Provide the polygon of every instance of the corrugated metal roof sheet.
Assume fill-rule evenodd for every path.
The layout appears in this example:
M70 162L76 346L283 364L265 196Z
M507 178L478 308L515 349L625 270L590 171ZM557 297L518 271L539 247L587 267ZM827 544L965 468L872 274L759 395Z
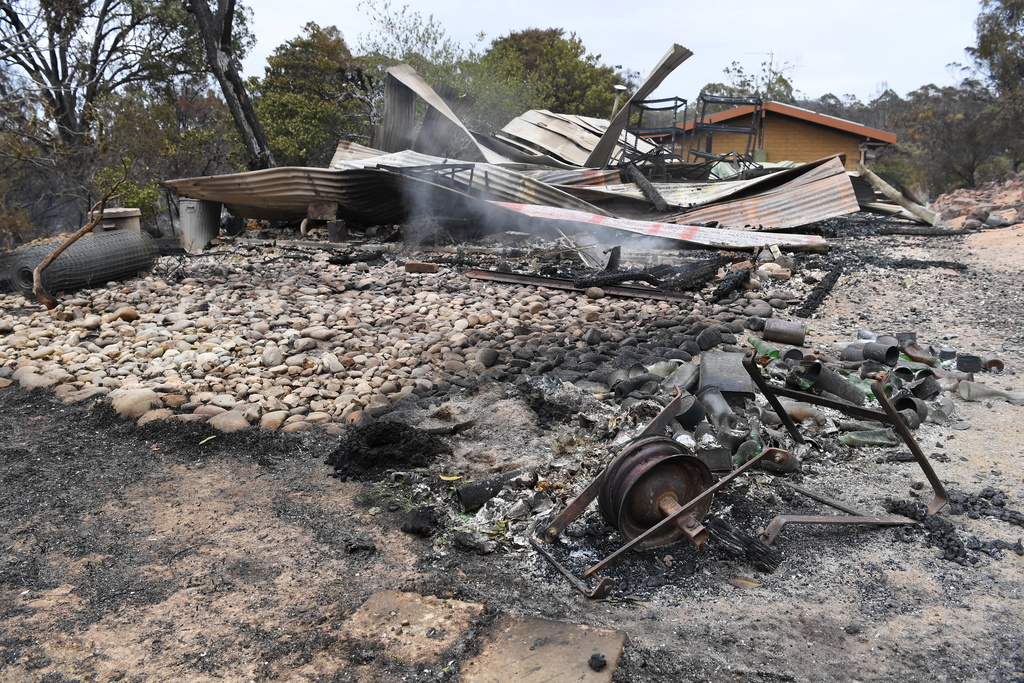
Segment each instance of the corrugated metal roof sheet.
M385 154L385 152L381 150L369 147L353 142L344 140L339 142L334 155L328 165L328 168L334 168L338 163L346 161L368 158Z
M340 201L345 195L345 182L352 183L352 179L342 181L337 171L327 169L298 167L283 167L242 173L169 180L162 183L178 195L223 203L234 213L244 217L286 220L305 216L309 203L316 201Z
M392 117L390 109L384 120L382 132L389 145L381 143L381 147L388 151L399 151L413 146L411 137L414 126L410 124L410 106L414 107L414 102L410 105L412 94L418 96L465 135L467 140L473 143L485 160L494 164L510 160L486 147L482 146L450 107L409 64L400 64L387 69L386 89L390 88L391 96L400 112L395 122L390 121ZM433 147L440 143L433 138L428 145ZM399 143L408 138L408 145ZM387 89L385 95L389 97Z
M756 184L758 178L740 181L716 182L652 183L653 187L658 191L668 204L681 207L702 205L714 202L735 194ZM650 202L636 184L620 184L599 186L561 186L564 190L580 198L590 202L619 197L625 197Z
M484 199L556 207L609 217L611 213L586 201L625 197L639 203L647 201L634 186L621 184L606 186L555 186L500 166L447 160L406 150L395 154L368 156L369 148L346 146L352 158L336 162L337 169L287 167L242 173L165 181L165 185L179 195L221 202L235 214L246 217L289 220L305 217L309 203L325 201L338 202L338 216L365 223L387 223L401 220L408 204L402 193L409 184L395 180L396 175L416 175L418 188L446 187ZM657 184L657 188L671 204L714 204L663 219L668 223L700 223L716 220L723 226L738 227L757 224L765 229L785 229L860 210L852 184L837 157L756 179L730 182ZM550 171L578 181L594 176L608 180L607 172L582 169L571 172ZM745 194L752 195L729 201L719 201L724 197ZM439 170L435 176L423 168L436 166Z
M497 138L509 144L528 149L537 148L560 161L578 167L583 167L608 128L609 122L601 119L556 113L545 110L530 110L512 120L502 128ZM657 147L646 139L620 132L619 142L613 147L613 156L621 156L623 147L632 148L641 154L649 154Z
M495 202L491 202L497 206L537 219L577 225L582 229L600 226L647 236L671 239L705 247L733 249L752 249L776 244L787 249L822 251L827 250L828 245L825 239L819 236L721 229L690 225L635 220L603 216L553 207Z
M700 223L715 221L726 227L758 226L766 230L787 229L834 217L857 212L860 208L853 186L839 158L834 157L785 183L752 196L717 203L681 213L666 219L673 223Z
M446 166L457 167L472 166L472 170L460 170L447 174L459 189L472 192L486 199L542 204L608 215L605 211L571 195L549 184L539 182L521 173L491 164L467 162L430 156L407 150L397 153L339 163L336 168L347 169L381 167L400 168L411 168L431 166Z
M651 183L669 205L690 208L714 203L732 196L759 193L774 186L778 186L825 164L837 156L797 165L755 178L742 180L686 181L667 183ZM558 185L561 189L582 199L593 202L623 197L639 200L648 201L638 187L634 184L615 183L596 187Z
M512 120L500 130L505 137L524 142L543 151L560 160L578 166L584 165L591 149L598 141L599 137L579 127L565 122L543 111L531 110Z
M618 169L574 169L572 170L538 170L522 171L522 174L541 182L561 186L610 186L620 184L622 175Z
M223 203L236 215L253 218L291 220L305 217L309 203L317 201L338 202L338 216L364 222L393 222L401 219L403 213L402 188L407 186L395 182L393 176L403 174L401 169L435 166L451 166L453 170L431 178L430 174L420 175L417 187L430 187L450 182L458 190L471 193L485 199L544 204L605 215L605 211L554 187L498 166L448 160L407 150L399 153L338 161L334 169L285 167L227 175L180 179L165 181L164 185L179 195ZM470 165L473 171L453 169Z

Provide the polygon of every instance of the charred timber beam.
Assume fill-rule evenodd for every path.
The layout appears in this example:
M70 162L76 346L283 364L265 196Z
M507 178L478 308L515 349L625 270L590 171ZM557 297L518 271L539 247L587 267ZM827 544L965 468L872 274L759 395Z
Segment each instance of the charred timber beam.
M577 287L572 280L528 275L471 269L462 273L469 278L514 284L582 292L585 288ZM619 286L602 286L603 290L608 296L642 298L673 302L692 303L692 296L661 290L621 285Z

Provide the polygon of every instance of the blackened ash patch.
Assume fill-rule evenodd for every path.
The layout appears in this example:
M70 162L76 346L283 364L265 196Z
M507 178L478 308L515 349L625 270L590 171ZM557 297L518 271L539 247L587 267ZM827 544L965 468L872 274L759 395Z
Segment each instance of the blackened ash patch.
M1002 550L1010 550L1019 555L1024 555L1024 546L1019 538L1014 544L1001 539L981 540L972 535L962 539L952 522L938 515L928 515L924 504L916 501L905 501L889 500L886 507L889 512L902 515L921 522L921 528L903 527L896 531L898 541L911 542L922 536L927 544L939 549L938 558L955 562L963 566L974 566L979 564L979 552L998 558ZM987 489L977 494L950 493L949 513L955 515L966 514L975 519L985 515L1001 519L1006 515L1008 523L1020 525L1022 518L1019 512L1004 509L991 503L992 498L1001 501L1000 492Z
M422 506L408 512L400 527L403 532L427 538L431 537L445 525L437 509L432 506Z
M429 466L439 455L451 453L450 447L438 438L422 430L398 423L380 423L362 427L349 427L336 449L328 456L327 463L334 468L336 477L345 480L375 481L388 471L413 469Z
M955 514L965 514L974 520L984 516L998 519L1013 525L1024 527L1024 513L1006 507L1006 493L987 486L976 494L967 494L956 492L950 494L950 513Z
M828 272L814 287L805 300L804 304L793 313L797 318L805 318L809 317L817 311L828 297L843 272L841 268L837 268Z

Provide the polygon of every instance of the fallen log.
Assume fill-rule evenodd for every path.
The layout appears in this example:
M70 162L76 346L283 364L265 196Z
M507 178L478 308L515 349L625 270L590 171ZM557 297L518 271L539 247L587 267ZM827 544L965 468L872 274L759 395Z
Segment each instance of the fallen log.
M887 197L927 224L934 226L939 223L939 215L935 212L910 200L862 164L858 164L858 171L863 179L869 182L874 189Z

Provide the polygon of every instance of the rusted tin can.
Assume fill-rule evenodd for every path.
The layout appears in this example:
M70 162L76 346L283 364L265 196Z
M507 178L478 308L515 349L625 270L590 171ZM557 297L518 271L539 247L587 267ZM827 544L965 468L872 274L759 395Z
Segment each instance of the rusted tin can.
M806 332L806 328L803 324L796 322L779 320L774 318L770 318L765 321L762 337L765 341L770 341L800 347L804 345Z

